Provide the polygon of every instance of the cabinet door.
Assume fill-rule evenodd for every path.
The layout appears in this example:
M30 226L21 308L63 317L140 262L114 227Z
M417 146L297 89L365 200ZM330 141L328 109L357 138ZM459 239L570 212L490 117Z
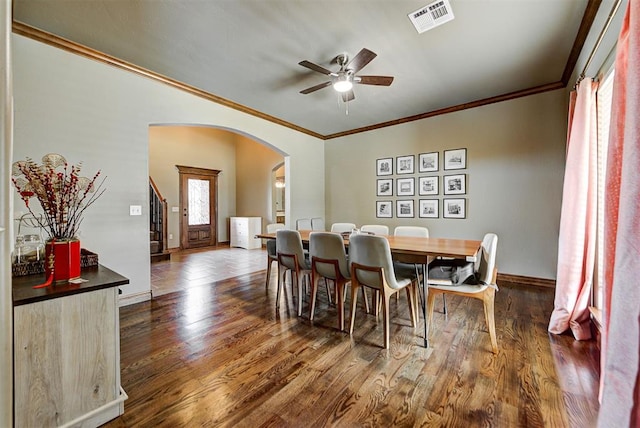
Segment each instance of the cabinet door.
M56 426L62 425L116 400L120 393L119 343L117 293L117 288L110 288L14 307L14 316L15 427ZM102 420L98 420L98 424L103 423L119 414L116 408L116 414Z

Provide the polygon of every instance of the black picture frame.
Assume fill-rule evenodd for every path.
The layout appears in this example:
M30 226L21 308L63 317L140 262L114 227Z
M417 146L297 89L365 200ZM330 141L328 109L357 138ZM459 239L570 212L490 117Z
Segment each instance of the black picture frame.
M376 164L376 175L379 176L393 175L393 157L388 157L390 158L385 158L377 159Z
M467 148L460 148L462 149L444 150L444 159L443 163L444 167L444 170L449 170L466 169L467 165Z
M443 176L443 191L444 195L461 195L466 194L466 174L458 174L454 175L447 175Z
M419 202L419 209L418 214L420 218L439 218L439 199L420 199Z
M418 173L433 172L437 172L439 169L439 152L431 152L429 153L423 153L419 155L418 166Z
M396 200L396 218L414 218L414 200Z
M457 198L455 199L443 199L443 218L458 219L466 219L466 198Z
M396 196L414 196L415 192L415 180L412 176L411 178L396 178Z
M376 184L376 196L393 196L393 179L378 179Z
M376 217L379 218L392 218L393 216L393 205L392 201L376 201Z
M414 174L415 156L413 155L408 155L406 156L402 156L396 157L396 174L400 175L403 174Z
M419 177L418 188L418 193L420 196L424 196L439 195L439 176L426 176L424 177Z

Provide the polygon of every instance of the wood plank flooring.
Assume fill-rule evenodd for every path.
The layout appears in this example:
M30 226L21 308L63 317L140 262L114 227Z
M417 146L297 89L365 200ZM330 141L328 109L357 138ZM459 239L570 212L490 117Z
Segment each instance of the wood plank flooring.
M279 313L275 311L276 273L265 291L266 253L256 250L263 258L257 271L218 281L196 279L196 285L120 309L122 386L129 395L123 415L104 426L111 427L303 427L411 427L415 426L476 427L594 427L598 410L598 354L594 341L576 342L569 336L551 336L546 330L553 303L553 290L501 283L495 304L499 354L493 355L480 301L448 296L448 315L442 314L440 298L437 302L429 349L422 348L421 323L415 331L411 326L405 295L391 303L391 349L383 350L383 322L358 308L353 337L337 330L336 307L328 304L326 292L320 287L314 322L309 321L308 299L302 317L297 317L290 287L283 295ZM198 257L183 254L176 265L154 270L154 275L179 278L176 269L196 277L199 269L212 270ZM213 254L209 258L224 259L225 254ZM237 249L213 251L232 254Z

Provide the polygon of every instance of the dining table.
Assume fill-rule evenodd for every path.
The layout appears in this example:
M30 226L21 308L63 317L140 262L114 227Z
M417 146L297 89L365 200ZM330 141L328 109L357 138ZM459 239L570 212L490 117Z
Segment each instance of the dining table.
M444 238L380 235L385 237L388 241L392 256L395 261L421 265L423 274L421 283L422 293L422 308L424 323L424 347L429 348L428 333L429 329L426 304L428 293L428 263L436 257L444 257L458 259L463 259L467 261L475 261L482 242L475 240ZM303 243L308 243L310 234L315 231L309 230L299 230L300 235ZM255 238L266 239L276 239L276 233L257 234ZM342 234L346 249L349 244L349 234Z

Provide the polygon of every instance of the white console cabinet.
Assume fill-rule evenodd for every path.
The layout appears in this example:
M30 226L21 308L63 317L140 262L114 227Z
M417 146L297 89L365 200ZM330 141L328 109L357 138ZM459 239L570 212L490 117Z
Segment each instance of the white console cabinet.
M247 249L252 249L261 248L262 243L260 239L256 239L255 235L262 233L261 222L261 217L230 217L230 247L239 247Z

